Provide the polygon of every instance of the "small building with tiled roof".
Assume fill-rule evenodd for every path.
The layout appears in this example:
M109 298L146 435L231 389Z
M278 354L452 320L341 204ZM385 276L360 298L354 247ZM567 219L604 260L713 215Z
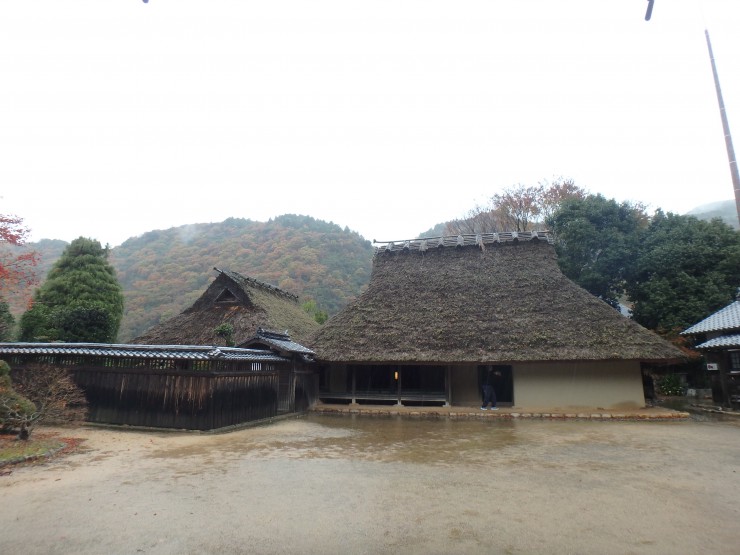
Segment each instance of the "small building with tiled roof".
M296 356L300 357L307 362L311 361L314 354L312 350L292 340L288 331L280 332L258 328L254 336L239 344L238 347L246 348L271 350L283 356Z
M239 344L238 347L253 349L264 349L275 353L291 361L291 367L283 366L279 372L280 390L279 409L285 411L301 411L306 409L315 402L318 387L317 376L312 364L314 353L311 349L294 341L287 331L283 332L272 331L258 328L254 336Z
M491 375L500 403L522 407L576 407L631 408L644 406L641 363L671 363L684 359L681 351L652 332L630 320L565 277L559 269L551 235L546 232L522 232L455 236L384 243L377 246L369 286L354 302L324 324L309 342L321 369L320 398L326 402L425 404L440 403L456 406L473 406L480 401L480 388Z
M231 271L214 268L218 275L196 302L180 314L153 327L143 334L130 341L135 344L178 344L201 345L226 345L230 341L237 345L253 337L259 328L278 330L286 330L297 343L304 343L320 326L302 307L297 296L265 282Z
M701 351L707 359L707 368L711 371L716 371L713 375L713 397L715 402L728 406L740 405L740 287L736 296L736 300L681 333L694 339L695 349Z

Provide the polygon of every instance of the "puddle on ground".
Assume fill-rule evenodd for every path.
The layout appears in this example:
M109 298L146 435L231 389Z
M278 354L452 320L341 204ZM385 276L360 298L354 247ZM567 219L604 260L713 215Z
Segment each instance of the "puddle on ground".
M307 415L308 416L215 436L192 436L181 442L159 441L159 445L147 453L146 457L180 462L192 458L200 459L193 469L205 466L214 471L226 471L228 461L279 459L332 459L411 463L446 466L462 463L470 465L489 465L494 463L513 467L535 463L541 467L557 467L577 461L591 469L627 464L635 465L652 464L643 454L668 449L660 446L659 434L630 438L627 432L631 426L641 426L641 430L674 425L670 423L625 422L611 423L498 420L494 421L416 420L401 418L373 418L350 416Z
M312 459L353 458L371 461L391 461L447 464L459 459L462 452L471 460L484 460L494 451L519 443L516 426L506 420L495 424L441 420L435 421L412 421L400 418L374 419L312 415L305 417L216 436L199 436L199 441L177 446L163 446L147 454L154 458L177 458L218 456L222 458L301 458Z

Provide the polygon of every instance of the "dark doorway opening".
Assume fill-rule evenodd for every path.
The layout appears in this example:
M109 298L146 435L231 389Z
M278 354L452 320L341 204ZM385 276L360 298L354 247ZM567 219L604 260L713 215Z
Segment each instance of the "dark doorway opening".
M478 383L479 393L482 389L482 386L486 383L493 385L498 404L513 406L513 387L512 366L508 365L478 365Z

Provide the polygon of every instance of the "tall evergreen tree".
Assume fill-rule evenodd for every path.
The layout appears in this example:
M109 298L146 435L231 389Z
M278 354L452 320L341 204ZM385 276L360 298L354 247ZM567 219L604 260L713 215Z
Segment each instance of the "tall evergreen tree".
M46 281L35 293L33 305L20 319L20 340L27 341L113 342L116 338L123 312L123 295L114 270L108 261L108 249L102 247L98 241L81 237L70 244L48 274Z
M0 341L12 341L13 330L15 323L15 319L10 311L8 303L0 298Z

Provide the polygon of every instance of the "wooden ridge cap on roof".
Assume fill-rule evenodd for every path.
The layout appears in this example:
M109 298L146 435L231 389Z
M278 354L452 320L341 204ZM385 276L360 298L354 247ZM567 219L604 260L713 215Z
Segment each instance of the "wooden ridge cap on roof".
M214 267L213 269L221 274L225 275L238 284L242 285L245 284L257 287L265 290L278 296L282 296L297 302L299 299L297 295L288 292L278 287L256 279L242 275L234 271L224 270Z
M373 244L377 245L375 249L375 254L407 250L423 252L432 248L447 247L478 246L482 248L488 244L506 243L523 241L544 240L551 244L555 242L550 231L526 231L524 232L502 232L454 235L395 241L379 241L373 240Z

